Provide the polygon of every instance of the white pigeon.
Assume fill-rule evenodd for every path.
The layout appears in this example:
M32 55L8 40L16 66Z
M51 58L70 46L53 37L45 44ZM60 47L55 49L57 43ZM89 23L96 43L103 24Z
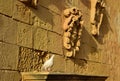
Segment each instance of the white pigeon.
M52 55L50 59L45 62L41 68L41 71L50 71L53 64L53 59L55 55Z

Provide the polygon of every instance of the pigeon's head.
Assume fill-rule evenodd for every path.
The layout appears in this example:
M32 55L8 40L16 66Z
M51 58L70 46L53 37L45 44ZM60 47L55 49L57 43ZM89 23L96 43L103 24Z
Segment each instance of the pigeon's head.
M54 58L55 55L52 55L51 58Z

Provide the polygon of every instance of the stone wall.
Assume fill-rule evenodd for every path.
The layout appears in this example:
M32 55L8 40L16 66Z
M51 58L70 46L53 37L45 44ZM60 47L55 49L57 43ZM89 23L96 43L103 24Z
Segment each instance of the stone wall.
M50 1L48 0L47 2L43 0L38 3L38 5L37 9L34 8L24 4L21 2L17 0L7 0L9 1L0 0L0 33L1 31L0 38L0 81L20 81L21 79L20 72L39 71L42 65L50 56L50 54L54 53L55 54L61 55L63 54L62 45L62 29L61 25L62 21L61 17L63 1L56 2L55 0Z
M106 9L105 10L102 24L100 30L100 35L96 37L92 36L90 30L91 32L90 17L90 1L88 0L39 0L39 2L36 10L32 7L26 5L17 0L0 0L0 33L1 31L0 38L0 81L20 81L21 79L20 72L29 72L40 71L40 69L42 65L51 55L51 54L55 54L54 63L52 70L54 72L68 73L72 73L88 75L109 76L107 80L105 81L119 81L119 64L120 60L119 62L120 55L119 57L120 50L119 46L120 42L119 35L120 10L119 5L120 5L120 1L118 0L112 2L112 0L105 0L106 5ZM73 58L68 58L64 57L64 53L62 41L63 32L62 27L64 21L63 12L64 9L72 7L72 6L76 6L77 7L81 10L83 14L84 26L82 33L80 52L76 54L77 55Z

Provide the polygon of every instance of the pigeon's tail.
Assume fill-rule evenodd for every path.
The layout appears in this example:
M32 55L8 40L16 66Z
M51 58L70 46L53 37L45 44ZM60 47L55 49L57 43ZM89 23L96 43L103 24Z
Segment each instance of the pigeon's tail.
M44 67L41 67L41 71L44 71Z
M45 65L43 64L42 68L41 66L41 71L45 71L46 69Z
M45 64L43 64L41 68L41 71L44 71L45 69Z

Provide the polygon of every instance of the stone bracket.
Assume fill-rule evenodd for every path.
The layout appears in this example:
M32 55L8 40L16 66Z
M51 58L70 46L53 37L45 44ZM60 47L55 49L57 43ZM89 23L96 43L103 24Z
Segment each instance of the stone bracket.
M61 81L79 81L77 80L82 81L105 81L106 80L108 76L99 76L87 75L83 75L71 73L53 73L45 72L47 73L37 72L25 72L21 73L22 75L22 81L52 81L52 80L56 81L60 80Z

